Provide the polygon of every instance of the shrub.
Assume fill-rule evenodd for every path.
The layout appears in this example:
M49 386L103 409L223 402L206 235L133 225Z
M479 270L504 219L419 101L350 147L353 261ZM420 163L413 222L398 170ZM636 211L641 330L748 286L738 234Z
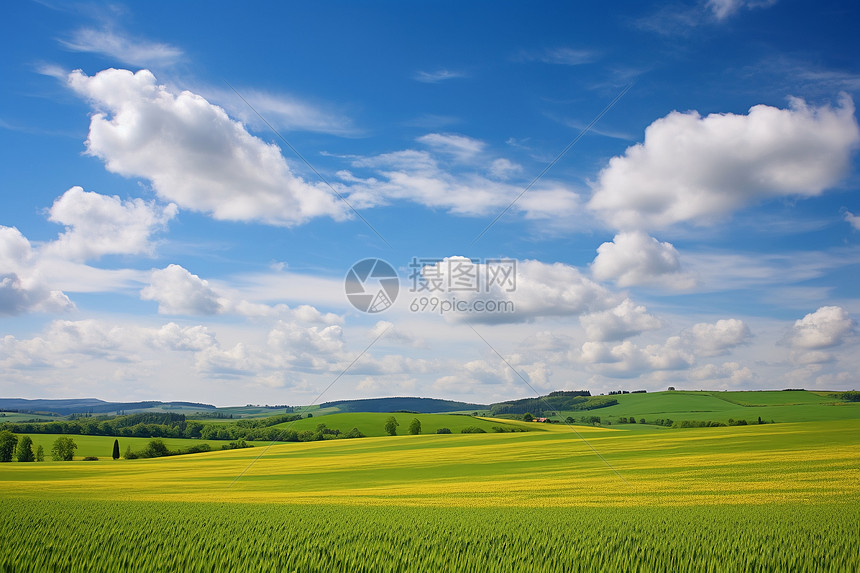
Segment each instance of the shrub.
M437 435L438 434L450 434L452 433L450 429L445 427L443 427L436 430Z
M94 456L87 456L83 458L83 461L98 461L99 458Z
M348 432L344 435L344 438L350 439L355 438L361 438L365 437L363 433L356 428L354 427Z
M461 428L461 433L485 433L487 432L483 429L475 426L469 426L462 429Z

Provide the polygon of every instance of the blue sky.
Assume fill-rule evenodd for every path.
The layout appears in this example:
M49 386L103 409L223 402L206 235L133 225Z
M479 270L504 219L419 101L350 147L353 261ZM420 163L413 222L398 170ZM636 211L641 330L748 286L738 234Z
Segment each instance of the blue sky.
M191 400L220 404L285 403L392 395L416 395L486 402L559 389L665 389L856 388L860 253L856 102L860 88L855 3L711 0L668 3L474 3L430 2L304 3L267 6L23 2L7 9L1 28L0 142L5 152L0 173L0 396ZM364 313L349 304L343 280L353 263L374 256L390 262L401 276L400 295L386 312ZM499 259L515 267L516 288L480 283L478 293L453 291L455 268L487 278ZM447 288L411 293L415 260L424 280L439 275ZM439 312L457 299L461 312ZM488 300L502 311L476 309Z

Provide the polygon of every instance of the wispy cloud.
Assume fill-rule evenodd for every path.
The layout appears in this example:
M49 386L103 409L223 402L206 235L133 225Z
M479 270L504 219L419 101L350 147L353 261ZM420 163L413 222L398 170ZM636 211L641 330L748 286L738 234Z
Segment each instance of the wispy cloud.
M635 27L668 36L689 36L694 29L704 25L725 22L743 10L748 10L768 8L776 4L778 0L707 0L706 2L690 6L679 4L664 5L657 11L635 21Z
M434 71L417 71L413 76L414 80L424 83L437 83L448 80L467 77L467 74L462 71L442 68Z
M96 53L116 60L123 63L138 66L170 66L182 59L184 54L180 48L166 43L154 42L140 38L133 38L109 29L82 28L77 30L67 39L59 39L60 44L70 50L78 52Z
M248 105L279 129L290 131L304 131L343 136L359 136L360 132L351 118L330 106L316 101L311 102L290 94L268 92L251 89L238 88L247 103L240 100L234 92L225 89L201 87L199 91L208 98L221 104L234 116L258 129L267 129Z
M574 66L586 64L596 61L599 57L599 53L593 50L581 49L576 49L568 47L558 47L535 51L525 51L520 53L515 59L517 61L537 61L550 64Z

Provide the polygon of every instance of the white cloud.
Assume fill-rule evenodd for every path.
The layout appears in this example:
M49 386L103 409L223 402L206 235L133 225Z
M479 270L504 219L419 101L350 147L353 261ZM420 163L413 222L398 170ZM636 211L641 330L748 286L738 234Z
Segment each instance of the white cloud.
M844 220L850 224L855 230L860 230L860 216L854 215L853 213L846 211L844 215Z
M38 258L30 243L17 228L0 226L0 316L9 316L35 312L57 313L72 310L76 307L63 292L49 287L38 267Z
M726 362L720 365L710 364L691 369L688 375L690 380L709 382L711 387L724 381L729 382L734 389L739 385L746 383L755 379L755 375L750 368L741 365L737 362Z
M433 71L419 71L414 74L413 78L417 81L424 83L438 83L447 80L466 77L466 73L462 71L452 70L443 68Z
M611 377L626 378L637 377L646 372L687 369L695 363L695 357L683 343L680 337L671 337L663 344L655 344L640 346L628 340L614 345L603 342L585 342L581 349L580 360L590 370Z
M617 304L619 297L602 286L586 277L574 267L560 263L549 264L532 260L516 261L514 270L510 275L516 282L497 280L486 281L495 269L510 269L511 265L492 265L489 269L485 263L472 263L469 258L454 256L424 267L421 272L429 285L446 285L472 284L471 279L463 279L464 273L478 278L479 291L458 290L449 292L459 301L471 304L477 301L492 301L503 311L462 312L446 314L451 320L467 320L471 322L492 323L527 322L540 317L574 316L606 309Z
M199 351L218 346L217 338L205 326L199 325L184 327L172 322L149 332L149 340L154 346L176 351Z
M79 185L71 188L55 201L49 212L49 220L66 226L66 230L53 242L45 246L45 253L65 258L83 260L95 258L110 254L151 254L150 234L164 227L176 215L177 209L174 204L161 206L138 199L123 201L117 196L107 196L92 192L85 192Z
M722 319L713 324L707 323L698 323L684 333L685 338L689 341L696 354L702 356L710 356L724 354L731 349L744 343L751 337L751 332L744 321L737 319Z
M637 335L646 331L659 329L662 325L662 321L648 312L644 306L635 304L629 299L625 299L622 303L611 309L582 316L578 319L586 331L588 339L592 341L605 341L620 340Z
M150 284L141 291L141 299L146 300L152 300L158 303L158 309L160 314L214 315L222 311L223 307L222 299L209 285L208 281L200 278L179 265L172 264L165 268L153 271L151 277Z
M475 172L453 173L442 169L434 156L426 151L404 150L371 157L356 159L353 163L354 167L372 170L372 176L362 179L347 171L339 172L339 177L350 184L348 188L350 202L360 208L382 205L398 200L409 200L428 207L443 209L458 215L475 216L497 214L510 205L523 190L521 186L500 182ZM570 218L581 212L579 196L568 188L544 181L537 188L532 189L512 206L512 211L520 213L531 219L563 220L567 225L571 225Z
M43 286L31 281L23 280L15 273L0 274L0 316L18 315L33 311L51 313L59 313L72 310L76 307L62 291L47 289Z
M149 285L143 288L140 293L141 299L156 301L159 306L159 314L188 315L236 315L252 318L274 318L294 320L304 323L327 325L339 324L343 322L342 316L331 313L324 313L309 305L302 305L292 308L285 304L267 304L260 302L251 302L242 297L242 292L221 286L217 288L208 281L192 273L180 265L172 264L162 269L153 270L149 277Z
M247 124L260 129L269 130L257 113L280 130L316 132L342 136L353 136L360 133L351 119L328 105L315 101L311 102L289 94L267 92L254 89L239 88L238 91L247 103L236 96L233 91L209 88L202 88L204 94L224 103L232 114Z
M640 231L618 233L611 242L605 242L597 248L598 254L591 266L592 273L597 280L611 280L622 287L657 284L683 289L695 286L695 278L682 270L679 253L671 243L659 241Z
M852 99L843 94L839 107L810 107L803 100L793 99L788 110L758 104L751 108L748 115L714 114L702 117L697 112L674 112L654 122L646 129L644 142L628 148L623 156L614 157L599 175L589 206L615 228L625 230L660 228L681 222L708 223L748 204L769 198L786 196L805 197L817 196L840 180L849 169L851 152L860 140Z
M525 61L539 61L544 63L573 66L583 65L595 61L598 57L598 53L592 50L584 49L576 49L568 47L559 47L547 49L542 51L524 52L517 59Z
M490 175L498 179L504 180L509 178L514 175L522 172L522 166L516 164L505 158L498 158L491 163L489 171Z
M484 142L466 136L451 134L430 133L420 137L416 140L440 152L449 155L461 162L468 162L472 160L484 150L485 146Z
M90 101L95 111L91 118L86 152L103 160L108 170L128 177L142 177L150 180L159 196L184 208L205 212L220 220L257 221L278 225L296 225L314 217L328 216L343 220L345 206L323 186L310 184L292 173L278 147L253 136L238 122L233 120L219 107L188 91L175 94L157 83L151 72L108 69L90 77L77 70L68 75L68 84L77 93Z
M417 347L423 344L414 334L399 327L388 321L378 321L369 332L370 336L375 339L384 333L384 339L379 342L392 343L400 345Z
M823 306L814 312L807 315L795 322L792 330L788 337L788 342L792 348L800 350L817 350L839 346L854 329L855 323L844 308L837 306Z
M99 30L90 28L83 28L74 32L69 40L60 40L61 44L69 50L80 52L98 53L123 63L135 66L156 66L172 65L183 57L182 50L172 45L131 38L106 29Z
M769 7L776 4L777 0L707 0L706 6L717 20L724 20L736 13L742 8L751 9Z

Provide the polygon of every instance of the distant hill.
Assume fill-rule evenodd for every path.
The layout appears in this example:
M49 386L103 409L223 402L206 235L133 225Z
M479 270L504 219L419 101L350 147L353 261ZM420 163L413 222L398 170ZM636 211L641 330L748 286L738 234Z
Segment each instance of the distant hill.
M0 410L13 410L24 413L43 413L48 412L63 415L92 413L93 414L100 414L124 411L129 412L154 408L171 409L216 409L213 405L189 402L171 402L151 401L129 402L109 402L93 398L77 399L38 399L0 398Z
M392 397L388 398L381 398L333 401L320 404L320 408L336 407L342 412L387 412L408 411L422 413L439 413L470 410L482 410L489 409L488 405L460 402L440 399L411 397Z

